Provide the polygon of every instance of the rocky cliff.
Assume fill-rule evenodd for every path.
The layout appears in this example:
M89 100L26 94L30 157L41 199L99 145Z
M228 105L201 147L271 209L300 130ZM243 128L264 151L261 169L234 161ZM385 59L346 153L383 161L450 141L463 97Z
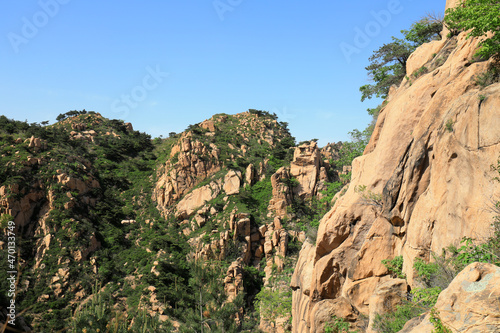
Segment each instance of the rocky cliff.
M459 241L464 236L476 238L489 235L493 214L490 206L500 194L499 187L494 180L495 175L490 166L496 163L500 154L500 84L494 84L482 89L475 84L475 77L487 70L490 61L477 62L473 60L478 41L474 39L467 39L465 32L460 35L422 45L408 60L407 72L411 74L424 66L429 72L419 77L411 76L392 89L378 119L373 135L363 155L355 160L352 167L352 181L346 193L338 199L335 205L321 220L316 244L304 244L292 279L293 297L293 332L322 332L325 322L331 320L332 315L346 319L362 330L372 331L363 318L373 321L374 311L371 298L377 293L390 293L390 288L380 288L392 280L382 260L402 256L404 260L403 270L408 280L399 288L405 290L415 287L413 264L417 257L429 261L431 254ZM447 7L453 6L454 2L449 1Z
M233 300L242 291L254 297L244 286L242 273L246 267L255 267L264 273L264 288L287 290L287 283L277 279L285 278L283 271L287 268L289 272L297 257L289 251L289 242L302 243L306 238L305 231L301 230L297 223L309 224L302 215L293 210L298 204L308 207L313 199L318 200L329 184L339 178L328 160L335 157L337 147L332 145L322 151L314 141L304 143L290 150L290 135L274 118L263 117L254 111L233 115L216 115L206 121L191 126L187 131L169 139L166 148L167 159L157 172L157 180L152 194L158 208L166 218L173 217L177 220L190 245L190 260L201 261L219 260L231 262L224 280L224 288ZM263 318L260 327L269 332L282 329L287 318L277 318L280 324L272 323Z

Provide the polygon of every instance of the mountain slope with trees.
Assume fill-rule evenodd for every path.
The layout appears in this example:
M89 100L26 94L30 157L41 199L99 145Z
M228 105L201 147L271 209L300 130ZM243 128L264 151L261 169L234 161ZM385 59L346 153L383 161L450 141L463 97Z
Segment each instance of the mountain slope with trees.
M26 329L31 326L37 331L57 331L80 332L91 329L105 331L112 326L119 332L144 330L154 332L169 332L174 328L181 332L216 331L258 331L260 327L269 330L288 325L291 308L291 291L288 284L300 244L308 237L314 237L320 216L330 207L334 195L342 186L338 171L344 166L337 162L340 144L319 149L313 140L297 147L285 124L268 112L256 110L234 115L217 115L201 123L189 126L185 132L156 139L134 130L132 124L104 118L100 114L83 110L61 114L54 125L21 122L0 117L1 178L0 203L2 228L14 222L19 252L16 302ZM6 277L7 251L1 251L2 289L8 290ZM2 293L0 300L1 306L6 309L9 299ZM3 233L1 247L6 250L7 233ZM270 315L268 309L282 309Z

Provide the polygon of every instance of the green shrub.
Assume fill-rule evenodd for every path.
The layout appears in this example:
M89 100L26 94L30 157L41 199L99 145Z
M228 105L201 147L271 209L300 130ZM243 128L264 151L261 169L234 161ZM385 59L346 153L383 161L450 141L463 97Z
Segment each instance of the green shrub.
M383 265L387 268L394 278L395 277L405 279L407 275L402 272L403 266L403 256L396 256L395 258L391 260L387 259L386 260L382 260Z
M500 11L500 3L496 0L462 0L461 5L454 8L447 9L445 19L446 24L451 31L468 31L468 37L487 37L481 39L480 46L477 54L483 58L487 59L493 56L500 57L500 36L498 32L500 28L500 20L497 18Z
M448 132L453 132L453 128L454 124L453 120L449 119L446 123L445 127Z
M8 226L8 222L13 221L14 217L12 215L8 214L2 214L0 218L0 229L4 229L5 228Z
M424 66L422 66L413 73L412 72L412 76L415 78L418 78L423 75L427 73L428 71L428 69Z
M376 206L377 207L382 208L383 206L383 198L382 194L373 192L371 190L367 190L367 186L365 185L357 185L354 190L361 195L363 204Z
M414 268L417 274L417 278L418 278L427 285L428 285L431 279L439 270L438 264L436 263L427 263L423 260L420 258L416 258L414 262L413 268Z
M394 310L382 315L376 314L374 319L372 328L377 332L384 333L394 333L398 332L403 328L407 321L421 314L426 311L424 309L410 302L407 302L398 306Z
M168 323L161 323L157 317L151 317L145 309L138 311L129 318L121 312L116 310L112 307L113 302L109 299L111 295L104 295L97 290L101 289L96 286L93 290L95 292L90 301L77 310L70 324L69 332L74 333L88 333L107 332L122 333L131 332L146 333L150 332L163 333L171 332L172 326Z
M412 302L417 304L423 307L424 309L428 309L432 307L436 304L438 297L442 290L440 287L431 287L429 288L416 288L411 291L412 298L413 296Z
M498 235L496 235L487 240L486 242L479 244L472 238L464 237L460 243L462 245L457 248L453 246L447 248L451 255L450 262L458 272L460 271L468 265L474 262L482 262L491 263L496 265L500 265L500 260L498 253L500 245L499 242ZM496 229L496 225L494 222L493 225Z
M170 161L172 165L173 164L176 164L178 162L179 156L180 153L178 152L176 152L173 157L172 157Z
M349 323L342 318L340 318L336 316L332 316L332 318L331 322L325 324L324 328L324 332L327 333L355 333L355 331L351 331Z
M451 330L443 324L438 311L434 307L431 311L430 321L433 325L435 329L431 332L434 333L453 333L453 331Z
M475 83L482 88L484 88L492 84L500 81L500 68L495 66L490 66L487 71L481 74L480 74L475 77Z

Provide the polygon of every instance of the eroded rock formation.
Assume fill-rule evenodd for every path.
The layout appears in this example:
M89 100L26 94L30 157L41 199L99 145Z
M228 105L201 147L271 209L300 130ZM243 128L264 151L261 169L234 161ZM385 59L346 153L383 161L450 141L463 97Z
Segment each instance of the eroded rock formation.
M489 235L493 215L489 206L500 193L498 185L493 179L496 175L489 167L497 161L500 154L500 84L494 84L482 90L475 85L474 78L488 68L489 62L471 62L479 41L467 38L463 32L459 36L422 45L408 61L408 73L423 66L429 68L430 72L416 79L404 80L397 89L391 89L387 104L382 110L372 137L364 155L353 162L352 181L347 191L321 221L316 246L304 245L292 283L294 291L293 301L294 332L320 332L326 313L347 319L356 325L358 316L374 316L370 298L387 283L388 272L381 260L400 256L404 258L404 270L410 287L414 285L413 264L415 258L429 259L432 251L436 252L466 236L474 237ZM443 58L436 63L438 55Z
M477 263L473 263L464 269L439 296L438 300L435 307L437 311L435 315L443 324L458 332L497 332L500 328L500 317L499 313L500 305L500 268L491 264ZM423 317L419 317L407 323L401 333L409 333L430 332L434 330L435 326L430 322L431 314L428 314Z

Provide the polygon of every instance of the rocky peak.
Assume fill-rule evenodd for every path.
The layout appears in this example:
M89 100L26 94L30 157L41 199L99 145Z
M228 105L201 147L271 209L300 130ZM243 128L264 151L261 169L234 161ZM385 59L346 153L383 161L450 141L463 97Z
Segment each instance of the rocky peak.
M274 118L266 113L254 110L234 115L216 115L196 125L191 125L188 130L170 139L171 148L164 166L158 170L158 179L153 194L153 199L158 202L158 207L166 214L172 210L174 205L185 196L194 189L198 195L202 192L196 186L211 177L219 178L223 190L228 195L238 194L240 188L245 182L250 185L266 177L267 162L265 151L276 149L276 145L282 145L281 140L291 138L286 129L281 126ZM215 193L212 186L212 195L190 196L199 198L190 204L192 213L205 200L213 199L219 192ZM239 171L239 166L234 170L224 171L227 166L234 168L238 162L245 164Z

